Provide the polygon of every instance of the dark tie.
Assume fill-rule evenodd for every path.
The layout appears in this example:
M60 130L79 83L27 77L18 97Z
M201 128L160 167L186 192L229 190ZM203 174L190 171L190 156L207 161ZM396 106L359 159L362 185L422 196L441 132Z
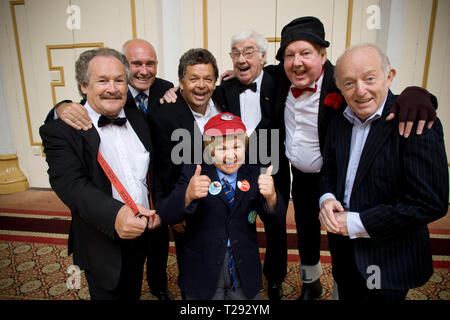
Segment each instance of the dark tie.
M223 189L230 207L232 207L234 203L235 192L233 188L226 178L225 176L222 180ZM234 274L234 258L233 251L230 247L229 254L228 270L230 278L230 283L233 291L236 291L236 286Z
M253 90L251 91L256 92L257 88L257 86L256 82L253 82L253 83L246 85L240 83L239 86L239 93L241 93L248 89Z
M230 184L225 177L221 179L223 180L222 181L223 189L230 207L232 207L234 203L235 192L233 188Z
M120 126L124 125L127 121L127 120L125 117L121 118L110 119L104 115L101 115L98 121L98 127L102 127L108 125L108 124L112 124Z
M144 114L147 114L147 108L145 104L145 100L148 96L144 93L138 93L140 94L136 95L136 99L138 103L138 108L144 112Z
M294 98L298 98L300 96L305 92L308 91L313 92L313 93L317 91L317 83L314 88L310 88L310 87L302 89L301 89L294 87L291 88L292 93L294 97Z

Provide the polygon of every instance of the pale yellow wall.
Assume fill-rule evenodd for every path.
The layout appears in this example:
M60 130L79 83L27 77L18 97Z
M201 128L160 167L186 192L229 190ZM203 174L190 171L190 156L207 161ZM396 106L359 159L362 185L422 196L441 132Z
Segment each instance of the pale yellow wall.
M367 28L367 6L376 4L380 6L383 13L382 20L394 23L397 15L388 11L389 0L170 0L25 0L23 5L15 5L18 34L23 68L25 98L20 73L9 0L0 0L0 56L9 115L2 115L10 118L12 139L19 158L20 167L27 177L32 187L48 187L47 165L40 151L38 129L53 103L51 84L52 74L48 69L47 46L100 43L120 50L123 42L133 37L132 3L134 5L135 35L151 42L158 53L159 65L159 76L165 78L168 67L178 66L179 55L191 47L203 47L205 43L204 32L208 35L206 39L207 47L217 58L220 72L231 69L232 65L228 53L230 49L230 37L237 32L252 28L269 38L279 37L283 26L296 17L310 15L318 16L325 25L326 39L332 43L327 53L332 63L345 50L347 38L351 40L350 44L379 41L388 37L387 29L371 30ZM394 65L399 71L394 86L397 93L408 85L422 85L426 56L432 4L431 0L412 0L402 2L404 6L402 29L404 36L395 43L394 49L400 48L399 65ZM446 58L450 48L450 5L448 1L440 0L437 12L434 38L429 67L428 89L439 98L440 105L438 113L443 123L446 137L450 136L450 64ZM60 49L55 48L50 51L53 65L64 67L65 87L55 87L55 100L78 99L73 68L77 55L88 48ZM66 21L69 16L65 9L71 4L81 7L81 30L69 30L66 26ZM171 13L163 10L163 1L172 1L171 5L179 8L181 15L179 21L171 21ZM267 63L276 63L275 56L279 42L269 42ZM163 19L168 19L175 27L169 40L163 26ZM169 59L161 53L171 51L171 43L178 50ZM349 3L353 3L352 17L347 17ZM351 33L347 34L347 22L352 22ZM447 137L445 146L450 150L450 146ZM203 4L207 4L207 11L203 10Z

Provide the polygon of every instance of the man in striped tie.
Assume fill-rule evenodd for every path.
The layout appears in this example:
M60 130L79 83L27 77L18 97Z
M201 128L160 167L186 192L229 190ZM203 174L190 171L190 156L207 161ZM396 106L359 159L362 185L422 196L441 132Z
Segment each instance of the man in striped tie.
M185 242L180 267L179 286L188 299L236 300L261 299L262 271L257 239L256 220L257 215L267 224L279 224L283 222L286 210L280 193L276 190L272 176L272 165L263 174L259 166L244 165L245 152L248 142L245 126L240 118L230 113L222 113L213 117L205 124L203 137L205 148L203 165L184 165L181 176L172 192L160 205L160 215L163 222L171 224L186 220Z

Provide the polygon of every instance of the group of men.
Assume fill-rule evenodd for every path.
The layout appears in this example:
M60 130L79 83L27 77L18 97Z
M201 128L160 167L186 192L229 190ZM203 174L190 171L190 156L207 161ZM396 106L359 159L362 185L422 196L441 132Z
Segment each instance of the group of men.
M219 74L215 58L207 49L190 49L179 59L179 87L173 100L160 103L160 99L174 84L156 77L158 63L154 48L146 40L128 40L123 47L123 56L114 50L103 48L82 53L76 67L78 85L84 98L82 105L65 101L52 110L40 131L49 165L50 182L57 195L71 208L72 220L69 238L69 252L74 252L74 263L84 269L92 299L139 299L145 259L147 258L147 278L151 293L161 300L173 299L167 288L166 271L170 227L160 223L157 204L169 196L180 176L182 163L200 163L196 155L202 151L202 133L207 120L222 112L230 112L242 118L251 141L257 141L257 148L267 148L279 157L279 169L273 178L287 208L291 194L294 206L302 282L301 300L316 299L322 294L320 257L321 225L327 232L339 299L404 299L409 288L420 286L431 277L432 267L426 224L446 214L448 201L448 171L441 124L436 119L433 97L425 89L409 87L397 98L388 90L395 73L390 67L387 58L375 45L362 45L348 49L338 61L336 69L327 58L325 34L322 22L314 17L300 17L291 22L282 29L280 47L275 58L281 63L265 67L267 40L255 31L241 32L232 38L230 56L233 62L233 78L216 86ZM278 301L283 295L282 285L287 271L286 223L279 225L265 225L267 244L264 267L269 299ZM102 154L137 205L140 215L135 215L122 199L119 190L111 184L98 161L98 153ZM171 226L175 240L178 263L183 257L183 236L185 222ZM368 266L380 266L382 282L372 290L367 288ZM260 139L261 129L276 130L279 134L275 149L269 139ZM419 123L412 132L415 114L426 115ZM394 108L399 114L408 115L404 119L392 120ZM182 139L189 139L188 148L179 148ZM188 135L174 133L183 128ZM424 128L427 119L432 121Z

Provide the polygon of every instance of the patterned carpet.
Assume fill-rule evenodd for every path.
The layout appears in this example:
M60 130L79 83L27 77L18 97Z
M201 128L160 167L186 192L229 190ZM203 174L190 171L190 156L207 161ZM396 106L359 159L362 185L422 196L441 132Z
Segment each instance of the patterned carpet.
M67 233L70 220L70 214L66 212L60 212L25 210L17 210L0 208L0 300L83 300L90 299L86 281L82 272L81 277L80 289L69 289L66 283L70 276L68 269L72 264L72 257L67 255ZM450 278L449 274L450 264L450 232L442 230L432 230L432 244L435 273L425 286L410 291L407 300L450 300ZM288 224L288 245L289 251L288 274L283 285L285 295L283 300L296 300L300 294L301 286L298 264L299 258L295 249L295 227ZM328 300L332 299L333 278L331 274L330 256L327 250L326 235L323 233L321 259L324 270L321 280L324 290L320 300ZM169 290L177 300L181 299L180 292L176 282L178 274L173 244L171 242L167 272L169 281ZM258 227L261 256L263 260L265 249L265 238L262 224L258 221ZM145 280L142 290L142 300L156 300L151 294ZM267 298L265 289L262 293L263 300Z

